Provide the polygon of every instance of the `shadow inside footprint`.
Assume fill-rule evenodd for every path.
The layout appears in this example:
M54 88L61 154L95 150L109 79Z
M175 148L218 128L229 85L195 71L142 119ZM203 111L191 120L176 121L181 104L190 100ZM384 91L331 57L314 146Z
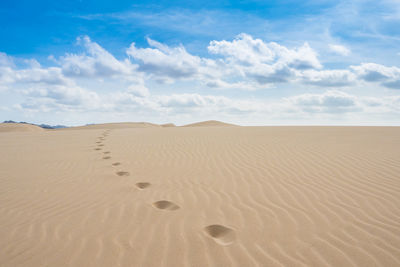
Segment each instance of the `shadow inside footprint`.
M101 148L96 148L93 150L101 150Z
M100 144L98 145L99 147L104 146L104 144Z
M106 151L104 152L102 153L104 154L110 154L110 151Z
M153 203L153 206L158 209L167 210L171 211L180 209L180 207L174 203L166 200L162 200Z
M140 188L138 189L143 189L147 188L151 186L151 184L147 182L138 182L137 184L136 182L136 187Z
M229 245L233 243L235 241L236 237L235 232L234 230L229 228L222 225L214 224L216 225L210 225L204 228L204 230L205 234L213 239L217 244L224 245Z
M114 166L118 166L122 163L118 162L116 162L111 164Z
M112 157L109 156L105 156L107 157L103 157L103 159L110 159Z
M119 176L129 176L130 175L129 172L124 171L120 171L115 173Z

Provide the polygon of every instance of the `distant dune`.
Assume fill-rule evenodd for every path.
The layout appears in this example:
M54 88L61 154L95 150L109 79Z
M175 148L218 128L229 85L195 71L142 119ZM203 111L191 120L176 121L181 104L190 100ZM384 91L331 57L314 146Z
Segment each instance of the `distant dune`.
M212 120L208 120L210 121L206 121L189 124L182 126L183 127L218 127L232 127L239 126L237 125L226 123L220 121Z
M162 127L176 127L176 125L172 123L168 123L164 124L161 124Z
M44 129L38 126L30 124L24 123L0 123L0 132L27 132L40 131L44 131Z
M158 127L162 127L159 125L146 122L124 122L120 123L114 123L94 124L82 126L72 127L60 129L58 129L62 131L67 130L73 130L94 129L115 129L136 128L143 128Z

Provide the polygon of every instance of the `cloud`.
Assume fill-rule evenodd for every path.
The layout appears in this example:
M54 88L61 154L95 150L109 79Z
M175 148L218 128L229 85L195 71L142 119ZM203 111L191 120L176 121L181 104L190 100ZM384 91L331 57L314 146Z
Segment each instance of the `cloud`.
M288 119L304 119L310 116L316 116L320 119L338 119L349 114L369 114L373 117L382 114L390 114L394 117L400 113L400 97L363 97L359 88L367 84L373 85L381 95L382 88L400 89L400 68L372 63L363 63L340 69L331 69L323 66L320 62L317 52L306 43L297 47L290 48L273 42L266 42L246 34L241 34L232 40L211 41L208 47L209 56L192 55L183 45L172 47L148 38L148 47L138 48L133 42L126 52L126 58L118 59L88 37L81 37L78 41L84 49L81 54L66 54L52 61L54 66L44 66L34 59L16 59L5 54L0 54L0 91L12 89L18 99L17 108L22 111L47 113L64 112L108 114L128 115L183 118L213 118L216 114L220 118L253 118L258 121ZM233 92L235 90L260 90L249 93ZM346 87L346 92L338 91L338 87ZM351 95L353 87L359 95ZM212 89L227 89L218 91L214 94ZM286 90L283 98L280 89ZM179 87L180 93L174 87L175 83ZM303 94L306 87L309 94ZM171 83L166 85L154 82Z
M75 86L68 86L57 85L46 88L31 88L22 92L31 100L45 100L55 105L75 107L80 107L85 109L89 109L98 108L100 103L100 99L99 95L95 92L91 91Z
M1 52L0 53L0 67L13 67L15 66L12 58L5 53Z
M350 55L351 51L346 47L342 45L334 44L329 44L329 48L331 52L332 52L339 55L346 56Z
M128 59L121 61L118 60L111 54L99 45L91 40L88 36L77 37L78 44L82 45L85 49L87 53L79 54L67 54L59 59L59 64L60 64L64 75L75 77L102 77L100 78L115 76L123 76L128 77L134 73L136 66L131 64L131 63Z
M260 39L255 39L251 36L246 34L240 34L232 41L211 41L208 47L209 52L213 54L223 56L227 64L226 65L227 68L232 68L232 72L237 76L241 75L242 77L250 79L260 84L268 84L288 82L296 76L296 72L309 69L320 69L322 66L318 59L317 53L310 47L308 43L305 43L300 47L293 49L289 49L274 42L266 43Z
M305 94L291 97L286 99L290 102L295 106L299 108L304 112L313 113L342 113L354 111L358 109L357 101L355 96L350 95L343 92L333 90L322 94Z
M353 65L346 69L325 69L319 61L317 52L312 49L309 44L305 43L299 47L289 48L274 42L266 42L258 38L254 38L250 35L242 33L232 40L211 41L207 49L212 57L202 57L189 53L183 45L171 47L151 39L147 39L149 47L139 49L133 42L126 51L127 58L119 60L106 50L87 36L79 37L78 42L85 50L80 54L68 54L52 61L57 65L45 68L41 66L39 62L33 59L24 60L26 67L22 69L18 69L11 58L4 53L0 54L0 82L4 88L7 84L24 84L67 85L74 86L79 83L81 79L96 78L100 80L108 79L118 81L124 81L125 90L137 96L145 96L149 94L149 90L145 85L145 81L154 81L171 84L182 80L197 83L211 88L253 90L267 88L279 83L306 84L322 87L338 87L354 85L362 81L367 82L378 83L383 87L395 89L399 88L400 74L400 68L381 65L374 63L363 63L359 65ZM330 45L336 49L339 45Z
M198 116L210 116L212 117L218 114L218 116L226 116L247 115L256 113L264 110L265 104L261 102L234 99L224 96L192 94L174 94L170 95L156 96L154 100L160 108L165 110L168 114L192 114L194 113Z
M363 63L358 66L352 66L350 67L358 76L361 79L368 82L380 82L381 85L392 89L400 89L400 68L396 67L389 67L382 65L374 63Z
M137 97L146 97L150 95L150 93L147 87L143 84L133 84L128 87L126 91L128 93Z
M170 84L183 80L195 82L211 88L255 90L269 87L274 84L285 83L300 83L323 87L338 87L354 85L360 81L377 82L381 79L381 85L388 88L398 88L398 68L385 66L373 63L364 63L358 66L351 66L347 69L324 69L318 58L318 54L306 43L299 47L289 48L274 42L266 42L247 34L240 34L231 41L224 40L218 41L212 40L207 48L212 57L202 57L189 53L183 45L171 47L151 39L147 38L149 47L139 48L133 42L126 51L128 58L122 60L118 60L106 50L86 36L79 38L78 42L85 48L86 54L68 54L57 61L61 68L64 75L71 78L76 77L119 78L144 87L144 80L150 80ZM333 49L345 51L341 45L329 45Z
M220 41L211 41L208 47L208 51L213 54L225 56L231 62L232 62L247 66L262 63L269 63L273 61L275 57L275 54L269 46L260 39L253 39L250 35L244 34L240 34L232 41L228 41L224 40Z
M14 71L13 75L14 77L14 82L21 83L32 83L55 84L62 84L66 85L69 84L73 84L72 80L68 79L69 78L64 77L60 68L56 67L43 68L37 67L32 68L19 70Z
M233 41L211 41L208 47L209 52L213 54L225 56L230 62L246 66L265 64L271 65L275 64L280 65L286 65L289 67L296 69L317 69L322 68L322 66L318 59L317 53L311 48L307 42L297 48L291 49L273 42L267 43L259 39L255 39L250 35L242 33L237 36Z
M359 77L366 81L372 82L383 81L389 79L395 79L399 77L400 75L400 68L394 67L388 67L383 65L372 63L362 63L361 65L357 66L351 66L351 69L353 69Z
M4 66L0 66L0 86L6 88L6 85L11 83L14 82L14 71L10 67Z
M328 87L339 87L353 85L356 81L356 75L352 72L348 70L323 70L319 71L313 70L308 70L301 73L303 83L309 84L317 86Z
M317 53L306 43L297 48L289 49L276 43L266 43L260 39L254 39L251 35L241 34L231 41L211 41L208 47L210 53L220 57L215 59L196 56L189 53L182 45L175 47L170 47L148 38L147 41L150 47L146 48L138 48L133 42L127 52L133 61L139 65L138 71L143 72L151 78L160 82L171 83L177 80L195 80L213 88L233 88L256 89L264 87L269 84L288 82L297 76L296 72L311 69L319 69L323 67L318 59Z
M400 78L397 80L396 80L388 82L383 83L383 87L384 86L388 88L395 89L400 89Z
M148 38L148 43L152 48L137 48L133 42L127 51L127 54L136 60L140 60L139 70L148 74L159 75L174 79L194 77L198 73L200 65L203 61L199 57L190 55L183 46L174 48L170 48L155 41Z
M221 89L230 89L247 90L249 91L269 88L269 86L264 84L259 84L258 82L252 81L227 82L220 79L211 79L207 81L206 80L205 85L210 88Z
M65 77L59 67L54 67L42 68L36 60L32 59L23 61L27 64L27 68L22 69L18 69L14 63L14 60L10 57L3 53L0 53L0 84L33 84L31 83L40 84L73 84L73 81Z
M148 38L146 39L150 47L148 48L137 48L134 42L127 50L127 54L134 60L138 61L139 66L138 71L140 71L159 81L172 82L176 80L186 79L207 79L215 77L223 68L218 68L217 62L213 60L192 55L181 45L177 47L170 47Z

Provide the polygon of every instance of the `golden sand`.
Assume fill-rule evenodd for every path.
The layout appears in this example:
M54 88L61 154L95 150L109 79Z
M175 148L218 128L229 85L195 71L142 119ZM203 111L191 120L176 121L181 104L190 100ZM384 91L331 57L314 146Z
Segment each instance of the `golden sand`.
M228 127L204 125L200 127L160 127L145 123L139 128L129 124L105 124L62 130L42 130L21 132L5 130L0 133L0 266L275 266L400 266L400 127Z

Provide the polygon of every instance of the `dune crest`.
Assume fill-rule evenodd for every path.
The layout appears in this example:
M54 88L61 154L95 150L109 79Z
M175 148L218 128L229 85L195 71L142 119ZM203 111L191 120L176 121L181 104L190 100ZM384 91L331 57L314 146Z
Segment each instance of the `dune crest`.
M41 132L45 131L44 129L38 126L30 124L24 123L0 123L0 133L3 132Z
M164 124L161 124L162 127L175 127L177 126L173 123L168 123Z
M94 129L92 130L99 129L117 129L138 128L144 128L161 127L161 126L156 124L145 122L122 122L120 123L113 123L93 124L89 125L72 127L57 129L59 131L77 130L81 130Z
M189 124L182 126L183 127L238 127L238 125L226 123L220 121L212 120L207 120L209 121L205 121Z

